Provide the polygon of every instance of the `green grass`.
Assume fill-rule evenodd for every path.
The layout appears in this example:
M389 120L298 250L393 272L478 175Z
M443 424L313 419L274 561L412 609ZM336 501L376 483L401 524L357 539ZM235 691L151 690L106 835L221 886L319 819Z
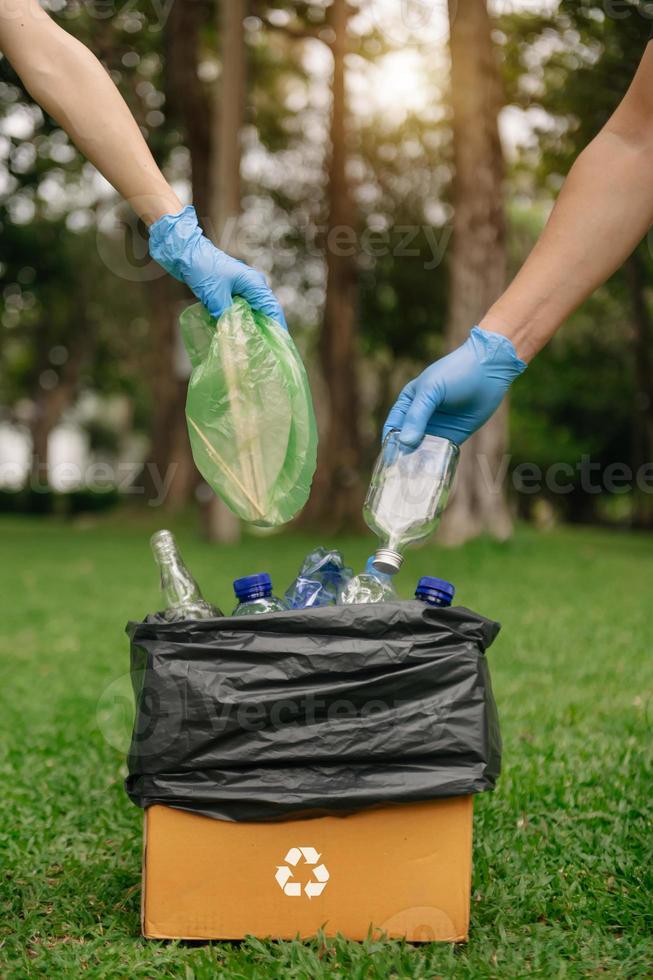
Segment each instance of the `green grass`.
M543 536L524 529L506 546L481 540L457 551L424 550L410 554L401 578L406 596L419 573L442 574L458 584L460 602L503 622L503 631L489 655L504 734L504 770L497 791L477 800L471 938L465 947L331 941L190 945L144 941L139 935L140 815L123 793L125 733L129 723L125 674L129 658L123 623L157 607L156 581L143 519L126 517L74 525L14 519L0 520L1 661L0 772L3 819L0 825L0 976L242 978L513 977L650 976L653 962L651 861L653 544L651 537L583 530L559 530ZM248 538L241 548L209 548L183 523L178 530L183 550L210 598L229 609L232 577L268 567L281 587L290 580L302 556L316 541L292 535ZM371 542L360 538L339 541L351 563L361 566Z

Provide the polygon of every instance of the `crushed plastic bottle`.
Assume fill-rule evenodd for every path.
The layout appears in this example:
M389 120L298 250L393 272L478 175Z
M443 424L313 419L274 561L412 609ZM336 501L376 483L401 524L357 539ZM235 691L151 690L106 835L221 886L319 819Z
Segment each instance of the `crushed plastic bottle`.
M433 606L445 608L451 606L455 593L455 586L451 583L445 580L434 577L421 577L418 582L415 594L415 598Z
M339 604L375 603L396 601L398 597L392 582L392 576L379 573L376 569L370 573L366 566L366 571L353 577L341 592L339 599Z
M402 445L397 431L393 430L387 436L374 470L363 511L366 523L377 536L381 546L375 556L374 562L376 570L395 575L403 561L402 553L406 546L426 539L435 529L446 505L455 474L460 451L457 445L444 438L426 435L417 448L410 449Z
M168 622L178 622L186 620L215 618L223 615L219 609L206 601L203 597L199 587L183 560L171 532L167 530L160 530L151 537L151 545L154 556L160 570L162 594L166 604L163 616Z
M284 594L290 608L303 608L335 605L338 601L339 594L353 576L353 570L345 565L342 554L338 551L319 547L310 553L303 562L297 577Z
M260 573L236 579L233 583L234 590L238 603L233 613L234 616L243 616L284 611L288 609L286 602L272 594L272 584L271 577L266 573Z
M239 518L260 526L277 526L291 520L307 501L316 465L317 431L309 384L304 366L289 333L272 319L254 310L240 297L216 322L199 303L185 310L180 319L183 339L193 367L188 389L186 413L193 458L202 476Z

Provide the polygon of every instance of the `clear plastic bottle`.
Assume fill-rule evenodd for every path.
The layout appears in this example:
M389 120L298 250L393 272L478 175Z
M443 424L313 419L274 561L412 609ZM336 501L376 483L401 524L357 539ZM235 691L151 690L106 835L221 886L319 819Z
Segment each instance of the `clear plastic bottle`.
M392 583L392 576L383 573L372 567L373 555L367 562L365 572L353 577L341 591L338 604L376 603L396 601L398 597Z
M456 591L454 585L442 579L434 577L421 577L418 582L415 594L415 598L433 606L440 607L450 607Z
M222 616L221 611L203 598L200 588L182 559L173 535L169 530L160 530L153 535L150 542L154 556L160 570L162 594L166 604L163 615L167 621L172 622L194 619L208 619Z
M286 602L272 594L272 582L268 573L260 573L236 579L233 583L234 591L239 602L233 613L234 616L242 616L269 613L288 610L288 606Z
M377 570L389 574L396 574L403 561L402 553L407 545L426 539L436 528L447 501L453 482L459 456L459 448L447 439L427 435L416 449L405 448L399 441L399 433L394 429L387 436L375 467L365 503L363 513L367 524L378 537L380 545L373 562Z
M386 585L391 587L394 591L393 579L393 575L380 571L376 567L374 563L375 561L375 555L371 555L367 560L365 568L365 573L375 576L379 581Z
M340 592L353 576L353 570L345 565L343 557L339 551L318 547L307 556L302 564L297 577L284 594L290 608L312 608L336 604Z

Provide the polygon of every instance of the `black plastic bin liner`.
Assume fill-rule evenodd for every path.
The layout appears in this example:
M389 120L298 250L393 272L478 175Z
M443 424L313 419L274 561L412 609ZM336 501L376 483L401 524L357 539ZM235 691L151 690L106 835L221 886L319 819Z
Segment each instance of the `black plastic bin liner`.
M128 625L136 714L128 763L127 794L140 807L159 803L229 821L264 821L349 813L376 806L477 793L493 788L500 769L501 740L485 652L496 636L500 626L464 608L437 609L416 601L295 610L276 614L170 624L155 617Z

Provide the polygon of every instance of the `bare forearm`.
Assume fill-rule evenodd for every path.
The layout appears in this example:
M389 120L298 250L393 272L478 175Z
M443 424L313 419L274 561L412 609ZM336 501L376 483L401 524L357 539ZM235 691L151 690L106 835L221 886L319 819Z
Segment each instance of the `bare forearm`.
M509 336L522 359L529 360L542 348L565 320L590 294L616 271L645 235L653 221L653 44L649 44L647 53L629 94L608 124L580 156L571 170L544 232L517 277L480 323L480 327Z
M0 0L0 46L34 99L64 128L79 149L131 205L138 215L149 225L164 214L178 212L181 208L180 201L159 170L130 111L101 64L87 48L56 25L34 0Z

